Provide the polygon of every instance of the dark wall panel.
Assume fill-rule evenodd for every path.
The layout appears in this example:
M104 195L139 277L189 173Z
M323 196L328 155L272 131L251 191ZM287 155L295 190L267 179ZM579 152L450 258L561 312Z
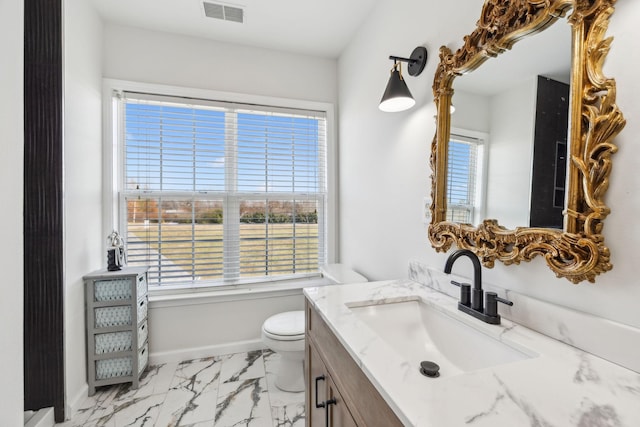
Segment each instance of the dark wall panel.
M64 420L63 265L63 238L62 181L63 161L62 96L62 17L61 0L30 0L25 2L24 43L24 120L25 126L24 176L24 362L25 410L34 410L54 406L56 422Z

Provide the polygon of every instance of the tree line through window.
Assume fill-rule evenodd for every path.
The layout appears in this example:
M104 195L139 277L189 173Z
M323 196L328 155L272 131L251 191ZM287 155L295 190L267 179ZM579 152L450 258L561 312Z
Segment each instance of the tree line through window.
M152 199L142 199L138 200L127 200L128 224L156 222L191 223L193 219L190 211L200 224L223 224L223 208L221 202L201 201L196 202L186 201L170 201L162 203L162 213L160 213L157 201ZM293 223L318 224L318 213L315 207L311 209L303 203L296 203L295 208L293 202L279 201L269 202L266 210L263 203L250 201L240 202L240 223L270 223L274 224Z

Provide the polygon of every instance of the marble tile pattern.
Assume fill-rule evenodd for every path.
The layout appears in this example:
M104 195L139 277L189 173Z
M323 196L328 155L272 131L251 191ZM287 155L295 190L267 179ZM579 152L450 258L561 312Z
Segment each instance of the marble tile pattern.
M514 302L512 307L500 305L499 309L501 316L514 322L622 366L640 373L640 329L608 320L589 314L543 301L485 282L482 287ZM440 271L430 268L416 260L409 260L409 279L456 298L459 296L459 289L449 283L452 279L465 282L473 281L453 275L447 275Z
M275 387L273 375L275 364L280 356L269 350L258 350L249 352L150 366L142 377L140 387L133 391L128 384L99 388L96 394L86 399L81 408L70 421L59 423L56 427L224 427L303 427L305 422L304 392L296 393L283 392Z
M461 426L488 427L536 426L541 427L634 427L640 425L640 374L503 318L502 325L489 325L457 310L457 299L412 280L399 280L346 285L306 288L304 293L354 359L404 424L410 426L457 427ZM347 306L378 304L417 300L481 333L529 355L526 359L437 378L427 378L394 347L388 344ZM469 352L469 357L483 350L473 347ZM432 274L425 270L419 274ZM637 346L634 354L639 355Z

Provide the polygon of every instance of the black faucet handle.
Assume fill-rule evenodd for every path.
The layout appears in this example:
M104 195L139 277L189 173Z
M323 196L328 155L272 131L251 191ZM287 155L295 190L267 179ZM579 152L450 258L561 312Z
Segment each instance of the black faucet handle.
M466 306L470 306L470 302L471 298L470 296L471 292L471 285L467 283L461 283L452 280L451 283L452 284L456 286L460 287L460 303Z
M498 302L511 306L513 306L513 302L502 298L497 296L497 293L493 292L486 292L486 301L485 314L488 316L498 316L497 307Z

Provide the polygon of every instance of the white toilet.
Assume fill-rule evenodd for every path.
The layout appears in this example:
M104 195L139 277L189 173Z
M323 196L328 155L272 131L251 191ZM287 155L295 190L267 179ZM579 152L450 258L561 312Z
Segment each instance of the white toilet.
M275 374L275 384L277 388L289 392L299 392L304 390L303 363L305 352L305 318L303 310L279 313L270 317L262 324L262 340L265 346L281 355Z
M303 365L305 352L305 314L303 310L280 313L272 316L265 320L262 327L262 340L264 345L280 355L279 364L276 368L275 377L275 384L277 388L289 392L300 392L305 390L304 377L304 369ZM368 282L365 277L339 264L330 264L321 269L323 276L328 278L337 284L345 283Z

